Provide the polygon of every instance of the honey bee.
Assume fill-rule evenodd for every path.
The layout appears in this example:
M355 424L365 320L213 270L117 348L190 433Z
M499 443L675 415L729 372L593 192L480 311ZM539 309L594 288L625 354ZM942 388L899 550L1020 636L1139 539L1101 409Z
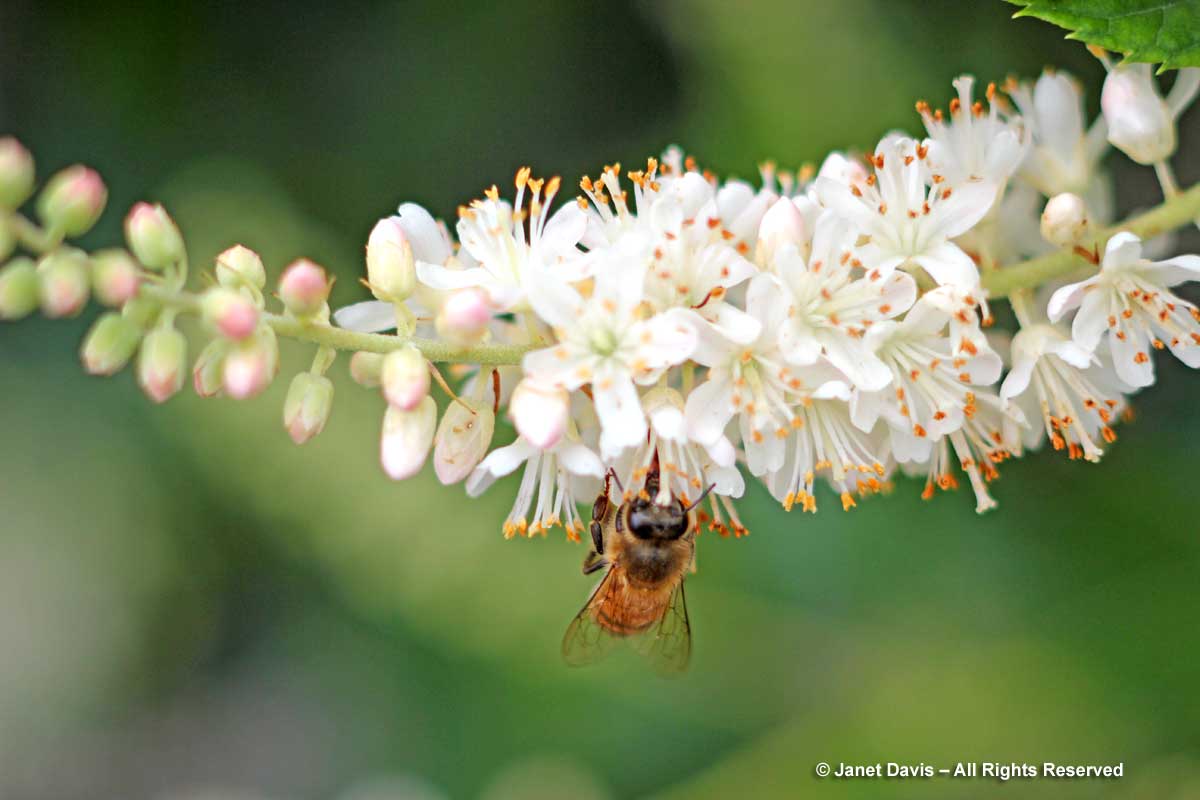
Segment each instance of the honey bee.
M624 491L611 468L603 490L594 503L590 530L593 549L582 564L585 575L607 567L607 572L566 631L562 645L563 658L570 667L592 663L607 654L615 642L628 638L637 650L651 659L661 672L672 673L686 670L691 654L691 632L684 591L685 574L694 566L694 531L692 512L713 487L706 490L695 503L687 505L673 493L660 494L660 471L656 456L649 468L642 492L616 505L610 498L610 485L614 480L623 495Z

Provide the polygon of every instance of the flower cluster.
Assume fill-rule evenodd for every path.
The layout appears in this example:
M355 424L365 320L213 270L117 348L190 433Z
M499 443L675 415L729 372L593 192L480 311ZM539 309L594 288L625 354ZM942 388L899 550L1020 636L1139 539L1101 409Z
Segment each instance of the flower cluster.
M117 309L99 318L83 347L87 370L110 375L138 354L138 378L146 393L160 403L181 388L188 344L174 326L177 313L199 313L213 335L191 370L197 393L245 398L262 391L276 371L278 335L321 344L311 370L294 377L285 405L284 427L298 444L321 432L329 416L334 388L325 375L337 348L356 350L349 367L357 383L379 389L386 403L380 450L384 471L397 481L415 475L430 457L442 483L462 482L473 497L510 472L523 474L503 532L528 536L561 525L573 539L586 527L577 507L594 497L610 469L631 497L655 464L663 472L658 491L691 503L705 495L701 522L722 534L746 532L733 503L744 491L744 473L760 479L783 507L816 511L825 484L845 509L892 485L896 470L922 478L926 498L967 479L980 512L996 506L988 487L1003 462L1047 442L1070 457L1099 460L1133 392L1154 382L1154 351L1166 349L1190 367L1200 366L1200 311L1170 288L1200 275L1200 255L1149 260L1163 246L1126 231L1104 237L1113 215L1112 187L1101 162L1110 143L1140 163L1154 165L1168 198L1180 196L1166 163L1176 144L1175 120L1200 87L1200 70L1184 70L1164 100L1147 68L1105 63L1103 116L1087 126L1081 88L1070 76L1048 71L1034 82L990 85L977 97L974 78L959 77L947 112L917 103L925 136L888 133L869 154L837 153L792 175L764 165L758 184L719 179L673 148L634 172L614 165L580 181L580 195L556 206L563 183L519 170L510 193L494 186L460 210L453 231L422 207L408 202L373 228L366 248L366 284L376 299L328 312L329 281L321 268L303 259L285 269L277 289L284 313L266 311L264 264L240 244L217 258L214 286L198 296L184 291L188 263L179 231L161 207L138 204L126 221L129 248L88 255L60 243L92 225L104 203L104 187L90 170L73 167L52 180L37 203L44 230L15 213L33 186L32 161L14 140L0 142L0 206L12 211L0 248L5 258L18 241L42 259L15 258L0 272L0 316L17 318L39 306L51 317L78 313L90 291ZM1013 264L1063 247L1067 258L1058 274L1005 292L1018 326L1011 337L994 328L989 284ZM498 418L512 421L512 440L493 448ZM457 363L452 387L433 362ZM447 396L440 413L431 391L436 384Z

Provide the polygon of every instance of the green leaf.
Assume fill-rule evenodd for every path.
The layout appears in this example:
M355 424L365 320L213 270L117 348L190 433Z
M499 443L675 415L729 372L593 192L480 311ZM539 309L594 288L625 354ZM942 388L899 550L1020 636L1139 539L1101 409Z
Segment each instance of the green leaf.
M1070 30L1068 37L1123 54L1128 61L1163 64L1160 70L1185 67L1200 67L1200 0L1007 0L1012 3L1025 6L1013 16L1032 16Z

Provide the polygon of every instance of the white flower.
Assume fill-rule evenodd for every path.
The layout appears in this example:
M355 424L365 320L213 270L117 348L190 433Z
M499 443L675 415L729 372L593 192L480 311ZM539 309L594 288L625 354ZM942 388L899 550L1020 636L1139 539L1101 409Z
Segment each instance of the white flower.
M1101 94L1101 108L1108 127L1108 141L1138 163L1152 165L1170 157L1176 149L1176 119L1192 100L1200 86L1200 69L1181 69L1166 101L1159 93L1150 64L1122 64L1114 66L1105 57L1104 62L1108 72Z
M1019 118L1011 119L1000 116L1000 107L996 100L994 84L989 84L986 93L989 109L985 112L982 102L973 102L974 77L964 74L952 82L959 96L950 103L950 118L948 123L940 110L933 111L922 101L916 105L931 139L929 161L934 171L944 176L951 186L973 179L982 179L1000 190L1020 165L1029 142L1029 136Z
M469 496L478 497L498 478L509 474L525 463L525 467L514 504L502 527L505 537L510 538L517 534L531 536L561 524L572 540L577 540L586 526L578 513L577 506L580 496L574 485L578 477L602 478L605 470L599 458L576 438L567 436L547 450L539 449L523 438L493 451L475 469L467 480L466 488Z
M509 414L518 433L537 447L545 449L557 444L567 432L570 418L570 397L562 387L543 385L531 378L523 378L512 392L509 404Z
M1090 352L1095 350L1105 332L1117 375L1132 387L1150 386L1155 380L1151 349L1167 348L1189 367L1200 367L1200 309L1170 292L1168 287L1200 277L1200 256L1186 255L1159 262L1152 262L1142 258L1142 241L1132 233L1120 232L1108 240L1100 272L1087 280L1063 287L1051 297L1047 311L1051 321L1057 321L1072 309L1078 308L1072 327L1072 337L1081 348Z
M437 410L435 401L427 394L413 410L405 411L390 405L385 414L381 439L381 463L388 476L394 480L403 480L419 472L425 461L432 443L437 422Z
M1000 395L1004 401L1018 401L1027 418L1042 418L1043 427L1032 426L1024 441L1028 447L1037 447L1044 435L1049 437L1055 450L1066 450L1071 459L1082 458L1098 462L1103 452L1096 439L1112 442L1117 438L1110 425L1124 405L1121 388L1109 369L1096 363L1092 353L1071 340L1054 326L1047 324L1034 324L1019 331L1012 341L1012 368L1002 383Z
M995 198L997 187L982 180L969 180L952 186L941 174L931 173L925 160L929 154L928 146L903 137L889 137L882 141L873 158L875 172L864 181L846 184L829 177L817 177L816 190L822 204L853 224L858 232L871 238L863 251L868 267L886 274L905 264L919 265L938 283L973 287L979 284L978 270L971 258L951 240L969 230L987 214Z
M550 273L532 286L529 299L537 314L555 329L558 345L526 354L523 364L525 372L536 380L573 391L589 383L602 428L601 449L606 460L645 439L646 425L635 383L650 384L668 367L685 361L695 347L696 335L685 314L669 312L641 320L642 289L639 266L623 259L620 247L608 249L609 258L597 266L592 294L588 298Z
M576 247L585 230L587 219L575 203L567 204L550 216L549 209L561 182L556 176L546 183L544 198L542 194L543 180L531 178L529 167L519 170L515 179L516 195L513 205L501 200L495 185L486 192L486 199L473 201L470 206L459 209L458 236L468 257L459 254L465 268L456 269L451 265L417 261L417 277L427 286L442 291L472 287L484 289L496 311L524 310L530 286L550 267L563 271L565 281L573 281L583 277L582 252ZM529 190L528 209L525 205L525 189Z
M856 385L867 390L878 390L890 382L890 373L871 351L864 338L866 331L876 322L900 315L912 305L916 296L916 285L911 276L903 272L873 270L860 278L855 273L863 266L851 249L853 233L835 214L825 213L818 219L807 259L794 242L777 246L768 267L778 278L786 304L786 316L777 324L778 340L783 356L789 363L800 366L814 364L823 355Z
M1094 211L1102 211L1089 192L1095 184L1099 162L1106 149L1104 118L1097 119L1090 130L1085 131L1083 91L1077 81L1065 73L1046 70L1034 85L1010 83L1005 88L1016 104L1033 137L1033 146L1021 170L1021 176L1048 197L1065 192L1073 192L1084 197Z

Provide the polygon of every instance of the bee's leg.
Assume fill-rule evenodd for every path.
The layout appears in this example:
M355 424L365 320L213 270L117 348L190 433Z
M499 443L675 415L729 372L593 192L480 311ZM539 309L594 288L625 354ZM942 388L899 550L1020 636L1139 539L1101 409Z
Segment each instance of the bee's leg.
M608 566L608 561L600 553L589 553L584 562L582 569L583 574L587 575Z

